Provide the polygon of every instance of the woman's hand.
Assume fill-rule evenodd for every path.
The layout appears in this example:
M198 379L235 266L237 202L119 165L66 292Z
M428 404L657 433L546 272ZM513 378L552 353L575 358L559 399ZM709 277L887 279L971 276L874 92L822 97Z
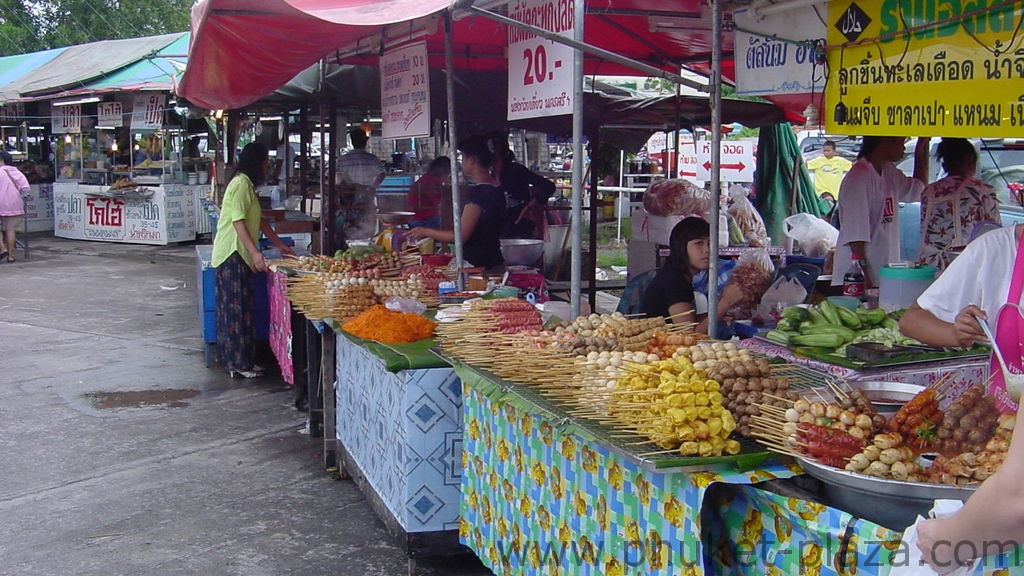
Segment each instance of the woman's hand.
M949 523L950 519L930 519L918 524L918 541L917 545L922 554L923 560L940 574L946 574L960 567L961 563L965 564L971 560L970 558L956 558L956 547L944 534L943 528ZM961 547L962 551L972 547Z
M261 252L257 252L257 253L253 255L253 266L256 271L262 272L268 270L268 266L265 258Z
M975 305L969 305L960 311L954 319L953 328L956 339L960 346L965 347L970 347L977 341L986 342L987 338L980 326L977 318L982 318L987 320L987 315L982 309Z
M415 227L406 232L406 236L410 238L415 239L427 238L432 237L431 234L433 231L433 229L426 227Z

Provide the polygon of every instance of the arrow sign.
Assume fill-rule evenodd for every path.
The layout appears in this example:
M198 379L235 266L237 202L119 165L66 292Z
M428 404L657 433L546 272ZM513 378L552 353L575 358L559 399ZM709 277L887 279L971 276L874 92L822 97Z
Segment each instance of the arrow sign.
M733 164L721 164L720 167L721 170L730 170L741 171L747 166L741 162ZM705 170L710 170L712 165L710 161L706 161L702 166L703 166Z
M754 140L741 140L739 141L720 141L720 179L729 182L752 182L754 170ZM698 142L697 149L696 178L704 180L710 180L711 156L711 141Z

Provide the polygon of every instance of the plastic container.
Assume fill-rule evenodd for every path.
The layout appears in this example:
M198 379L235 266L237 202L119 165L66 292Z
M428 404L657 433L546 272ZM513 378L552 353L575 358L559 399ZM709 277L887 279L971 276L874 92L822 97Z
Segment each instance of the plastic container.
M928 288L934 280L937 270L932 266L924 266L916 268L901 268L883 267L880 272L879 295L879 307L888 311L906 308L913 304L923 291Z

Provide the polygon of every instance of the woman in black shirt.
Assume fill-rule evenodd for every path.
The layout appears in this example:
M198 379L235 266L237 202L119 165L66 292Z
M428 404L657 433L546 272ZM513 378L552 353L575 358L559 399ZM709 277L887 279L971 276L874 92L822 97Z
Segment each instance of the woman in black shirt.
M497 144L487 137L475 136L464 141L458 146L462 154L462 169L468 180L473 183L468 190L461 218L461 238L463 242L463 257L467 263L493 271L502 267L503 263L499 237L505 214L505 195L497 175ZM455 242L455 231L424 227L416 227L407 232L410 238L428 237L440 242Z
M675 225L670 236L670 255L664 266L659 269L643 295L642 312L648 317L661 316L678 323L699 322L695 328L697 332L707 333L707 315L695 316L695 294L693 286L693 275L710 267L710 227L707 221L698 217L687 217ZM742 295L737 287L730 284L723 290L719 299L718 318L723 320L727 311L741 299Z

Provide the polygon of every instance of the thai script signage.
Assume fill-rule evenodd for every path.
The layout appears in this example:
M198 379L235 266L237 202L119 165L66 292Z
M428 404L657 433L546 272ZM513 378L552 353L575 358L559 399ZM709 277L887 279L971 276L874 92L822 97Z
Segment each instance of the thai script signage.
M738 10L733 13L735 28L734 46L736 75L736 93L742 95L767 95L800 94L823 91L825 81L824 67L819 60L819 53L826 34L825 24L811 12L816 9L824 18L826 10L823 5L771 15L758 20L745 9Z
M1024 7L1020 1L972 0L953 2L945 0L836 0L828 4L828 79L824 115L827 132L841 134L913 136L1018 137L1024 125L1024 59L1021 29Z
M380 61L382 125L382 134L385 139L429 136L431 127L430 118L430 93L426 42L422 42L386 52Z
M571 114L573 110L574 48L542 38L514 26L508 26L508 120ZM516 0L508 5L510 18L570 38L574 30L574 2L570 0Z

